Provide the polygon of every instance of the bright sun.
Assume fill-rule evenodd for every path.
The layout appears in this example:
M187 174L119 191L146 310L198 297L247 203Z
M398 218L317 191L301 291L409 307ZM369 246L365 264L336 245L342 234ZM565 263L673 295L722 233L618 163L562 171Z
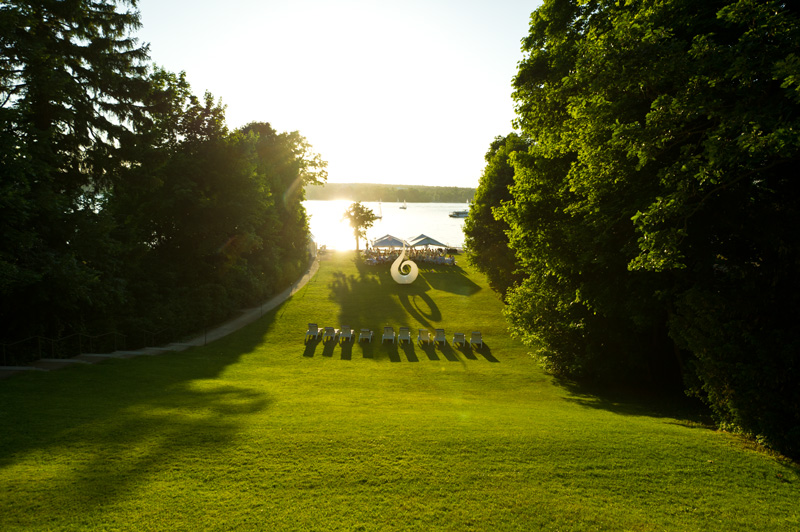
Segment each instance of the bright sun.
M335 201L315 202L314 213L310 213L311 217L310 223L313 235L317 243L323 243L330 249L344 250L355 249L355 239L352 229L346 220L342 220L343 215L347 208L352 202L348 200L333 200ZM362 249L364 245L362 241L360 246Z

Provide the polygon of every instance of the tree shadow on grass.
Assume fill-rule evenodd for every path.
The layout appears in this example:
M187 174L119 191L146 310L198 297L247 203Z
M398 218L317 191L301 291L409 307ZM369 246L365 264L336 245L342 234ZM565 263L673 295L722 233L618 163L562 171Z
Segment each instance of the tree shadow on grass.
M433 328L432 322L440 322L442 318L441 312L429 294L426 293L428 286L426 282L426 284L411 288L414 285L405 285L398 292L399 299L402 306L413 318L426 327Z
M421 276L411 285L399 285L392 279L388 265L374 266L366 266L359 258L354 258L358 274L349 276L342 272L333 272L333 279L329 286L331 291L330 298L340 306L339 320L340 324L347 324L357 329L368 328L374 331L376 341L381 339L383 327L387 325L397 329L401 326L434 328L433 324L442 321L441 311L429 292L431 288L427 281ZM394 359L395 352L386 352L390 360ZM378 351L372 351L373 358L380 358ZM409 318L417 322L409 324Z
M24 491L9 495L13 498L35 491L38 503L50 509L35 512L30 518L34 524L44 519L60 520L69 515L75 515L104 506L113 506L115 499L125 499L141 485L170 471L171 475L192 475L197 473L191 465L193 460L209 460L234 444L244 422L250 415L268 408L273 401L263 394L231 386L223 386L216 390L198 393L189 386L178 386L172 390L174 395L171 401L163 398L131 404L121 415L108 415L107 409L92 413L82 412L83 422L70 427L56 423L52 435L41 434L40 450L67 467L47 482L23 478ZM191 415L175 415L186 410L191 410ZM21 500L16 503L25 507L25 502Z
M375 360L386 358L394 362L400 361L400 353L397 346L393 348L385 346L392 345L381 342L383 326L391 326L397 331L400 326L408 326L414 331L420 327L431 329L439 328L443 318L441 310L432 296L433 290L442 290L457 294L470 295L480 290L480 286L473 282L459 266L426 265L421 268L421 273L415 282L408 285L397 284L391 277L388 265L368 266L361 259L353 257L357 273L349 276L342 271L332 271L332 280L329 284L331 300L336 302L340 309L337 326L348 325L356 329L369 328L374 332L374 348L366 343L360 347L363 357ZM460 361L458 354L447 344L440 355L434 347L421 349L430 360L439 361L442 357L450 361ZM401 348L407 359L413 362L419 361L419 355L413 345ZM486 347L477 352L491 362L499 362ZM463 352L466 359L477 360L475 353L470 349Z
M354 275L348 276L342 272L333 272L334 279L330 284L330 299L336 302L340 309L339 316L339 326L346 324L356 329L369 328L374 330L379 339L383 324L397 324L407 321L407 311L393 295L399 295L400 285L395 284L388 271L384 272L367 273L358 276Z
M463 269L458 266L438 265L427 265L424 269L422 274L434 289L467 296L474 294L483 289L468 277Z
M675 418L680 425L704 428L715 428L710 412L701 401L687 396L679 390L665 389L657 387L635 386L606 386L582 383L564 378L554 377L555 383L569 392L568 401L584 407L609 411L621 415L660 418Z
M122 360L114 359L95 365L80 365L55 372L37 372L4 382L0 392L2 430L0 434L0 472L38 455L51 457L53 465L46 482L32 477L21 479L19 491L0 495L0 507L7 503L21 509L27 508L31 493L36 492L38 504L51 509L48 515L55 520L102 505L113 505L115 499L126 497L140 485L172 468L187 468L193 457L214 457L234 445L242 429L252 421L252 416L270 407L274 400L266 393L220 380L223 371L260 345L265 333L273 324L278 307L238 333L201 347L192 348L183 352ZM23 511L32 520L46 518L29 511ZM313 354L315 344L313 340L306 348Z

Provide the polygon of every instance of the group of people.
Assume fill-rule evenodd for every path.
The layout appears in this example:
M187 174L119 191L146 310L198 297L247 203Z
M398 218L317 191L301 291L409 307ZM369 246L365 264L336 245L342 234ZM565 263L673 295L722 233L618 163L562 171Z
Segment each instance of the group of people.
M455 257L451 254L447 254L447 250L440 248L435 249L431 248L422 249L406 248L406 259L418 263L449 265L455 265ZM387 250L376 248L368 248L364 250L362 255L366 264L372 265L387 264L393 263L400 255L403 250L392 248Z

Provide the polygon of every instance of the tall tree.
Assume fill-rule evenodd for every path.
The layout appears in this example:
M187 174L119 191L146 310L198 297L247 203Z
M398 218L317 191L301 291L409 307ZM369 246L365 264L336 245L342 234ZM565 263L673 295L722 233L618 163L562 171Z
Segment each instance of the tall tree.
M0 5L0 110L2 142L1 164L3 217L0 223L0 289L3 295L0 319L19 335L37 332L57 333L86 311L119 299L118 283L105 275L114 269L109 253L115 245L108 237L110 225L102 207L109 186L124 165L119 153L119 140L126 133L128 121L140 112L140 103L147 89L146 70L147 49L128 34L139 26L138 12L117 10L114 2L100 1L43 2L26 0L7 0ZM133 9L136 2L125 2Z
M327 163L313 149L309 142L298 131L278 133L267 123L253 122L241 129L242 134L254 135L257 160L257 172L264 180L266 189L273 195L275 203L275 223L270 222L270 226L275 235L277 248L281 250L281 254L271 266L278 269L279 284L293 280L306 263L308 236L308 217L303 203L306 185L322 185L327 178Z
M509 248L509 240L506 233L510 229L508 223L500 217L499 211L504 203L512 201L512 195L510 189L514 182L514 169L511 162L512 154L519 151L526 152L528 148L528 141L513 132L507 136L495 138L485 156L486 165L470 209L470 213L464 224L465 245L469 253L469 260L481 271L486 274L490 285L504 300L507 290L523 279L517 272L518 266L514 251Z
M800 63L796 55L800 32L797 8L786 2L741 0L636 2L548 0L534 13L515 84L519 128L533 140L529 151L515 159L514 199L503 212L526 280L509 294L508 314L516 331L544 355L554 369L571 375L614 375L620 369L638 367L651 373L668 368L665 348L672 341L689 390L708 401L721 423L756 435L785 452L797 454L800 437L800 392L797 387L800 344L784 309L797 307L800 239L793 229L798 224L798 183L792 169L800 156Z
M167 328L179 332L194 330L212 320L223 319L233 308L254 304L294 279L306 262L307 220L302 204L302 184L310 180L323 180L325 164L298 133L278 133L267 124L252 124L230 134L225 123L224 107L208 93L201 100L193 95L183 76L156 70L152 77L153 90L147 115L137 129L142 131L126 146L138 162L130 168L128 178L115 188L110 207L125 234L121 239L131 244L128 261L131 304L137 311L127 318L147 321L149 330Z
M356 249L359 250L359 238L366 239L366 230L372 226L377 217L373 211L359 202L354 202L348 207L343 216L343 220L346 219L352 228L356 242Z

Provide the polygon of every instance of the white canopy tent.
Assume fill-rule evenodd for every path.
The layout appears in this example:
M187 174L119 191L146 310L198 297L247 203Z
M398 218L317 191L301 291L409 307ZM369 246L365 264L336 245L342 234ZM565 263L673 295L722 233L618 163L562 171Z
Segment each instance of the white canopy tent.
M384 236L374 240L373 239L372 246L374 248L386 247L391 248L402 248L404 244L408 244L403 240L388 234Z
M408 241L411 247L429 246L440 247L448 247L447 245L442 243L435 239L424 234L421 234L416 237Z

